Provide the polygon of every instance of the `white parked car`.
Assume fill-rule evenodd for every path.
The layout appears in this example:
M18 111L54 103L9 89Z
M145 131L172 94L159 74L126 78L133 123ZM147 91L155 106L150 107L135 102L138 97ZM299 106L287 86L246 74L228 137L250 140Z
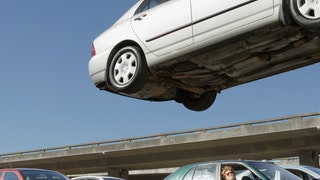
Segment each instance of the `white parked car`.
M320 30L320 0L182 0L140 0L130 9L111 27L100 35L93 41L92 50L92 57L89 62L89 75L97 88L129 97L153 101L160 101L175 100L191 110L202 111L210 107L215 100L216 94L225 89L319 62L320 54L320 42L318 37Z
M73 180L125 180L120 178L108 176L90 175L82 175L84 176L80 176L76 177L70 179Z

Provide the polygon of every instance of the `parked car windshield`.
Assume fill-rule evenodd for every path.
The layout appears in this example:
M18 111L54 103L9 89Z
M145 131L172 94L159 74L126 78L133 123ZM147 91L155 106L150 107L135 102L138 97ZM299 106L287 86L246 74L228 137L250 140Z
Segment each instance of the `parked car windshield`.
M258 162L248 162L248 164L257 169L261 173L267 177L271 180L302 180L296 176L288 171L272 163Z
M186 165L182 167L177 170L173 173L166 177L164 180L171 180L182 179L182 177L191 169L189 168L193 168L190 170L194 170L193 165Z
M36 170L21 170L21 172L25 178L25 180L69 180L68 178L59 173L50 171Z

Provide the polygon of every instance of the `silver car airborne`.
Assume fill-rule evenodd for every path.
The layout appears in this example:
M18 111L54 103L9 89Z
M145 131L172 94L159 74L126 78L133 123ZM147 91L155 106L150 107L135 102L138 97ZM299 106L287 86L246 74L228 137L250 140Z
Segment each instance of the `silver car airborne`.
M320 61L320 0L314 0L179 0L140 0L130 9L111 27L100 35L93 41L92 50L92 57L89 62L89 74L95 86L99 89L134 98L152 101L161 101L174 100L191 110L200 111L208 109L214 102L217 94L225 89L316 63Z

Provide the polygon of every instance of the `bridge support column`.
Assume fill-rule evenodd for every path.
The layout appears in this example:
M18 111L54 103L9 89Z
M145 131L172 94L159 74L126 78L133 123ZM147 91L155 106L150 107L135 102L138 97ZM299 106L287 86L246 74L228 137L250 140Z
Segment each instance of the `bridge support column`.
M302 165L308 165L316 167L319 167L319 154L320 153L316 152L302 151L304 152L300 152L299 157L299 164Z
M127 179L129 178L129 174L128 170L124 169L115 169L111 168L113 169L108 169L108 176L110 176L122 178Z

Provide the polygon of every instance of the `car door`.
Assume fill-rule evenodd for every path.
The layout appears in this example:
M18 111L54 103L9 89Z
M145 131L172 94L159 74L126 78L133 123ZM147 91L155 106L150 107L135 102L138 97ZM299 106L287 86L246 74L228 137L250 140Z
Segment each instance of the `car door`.
M194 39L195 43L199 42L222 35L219 39L227 38L228 35L231 36L241 32L250 24L254 25L253 24L273 14L273 0L210 0L191 0L192 8L193 27ZM227 32L232 32L227 35L226 31Z
M138 9L138 12L134 16L131 21L131 25L133 30L145 46L153 53L158 56L162 56L171 52L174 52L185 47L192 45L193 41L192 37L191 14L190 0L145 0Z

